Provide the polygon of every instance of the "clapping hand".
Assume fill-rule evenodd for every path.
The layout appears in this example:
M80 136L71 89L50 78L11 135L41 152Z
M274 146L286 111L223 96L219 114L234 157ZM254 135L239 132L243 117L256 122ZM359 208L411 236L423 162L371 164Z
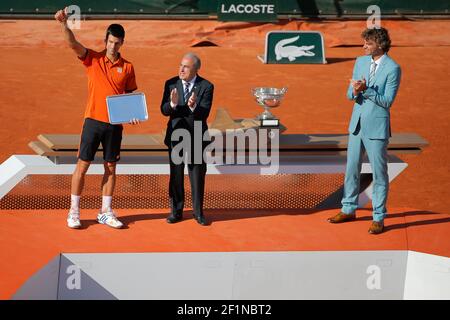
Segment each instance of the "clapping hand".
M361 92L367 89L366 81L364 77L362 80L358 80L350 79L353 90L353 95L356 96Z
M195 107L197 96L196 98L195 92L192 92L192 93L187 103L190 108L194 108Z
M171 90L170 95L170 99L172 107L175 108L177 106L178 102L178 93L176 88L175 88Z

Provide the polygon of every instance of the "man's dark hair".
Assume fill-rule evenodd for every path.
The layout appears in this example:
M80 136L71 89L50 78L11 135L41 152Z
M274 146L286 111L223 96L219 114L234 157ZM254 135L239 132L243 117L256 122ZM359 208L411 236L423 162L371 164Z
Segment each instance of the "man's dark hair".
M125 35L125 31L123 27L119 24L111 24L108 28L106 32L105 40L106 42L110 34L115 37L120 38L121 38L122 42L123 42Z
M376 42L379 47L384 51L382 52L388 52L391 46L391 41L387 29L381 27L379 28L367 29L363 31L361 35L364 40L372 40Z

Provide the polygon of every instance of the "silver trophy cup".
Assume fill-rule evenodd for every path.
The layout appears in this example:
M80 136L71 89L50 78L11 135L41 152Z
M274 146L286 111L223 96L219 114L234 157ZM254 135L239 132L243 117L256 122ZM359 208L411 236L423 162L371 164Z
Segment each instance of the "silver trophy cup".
M270 111L271 107L272 108L278 107L280 104L282 99L287 91L286 87L279 89L277 88L263 87L252 88L252 92L255 97L256 102L265 109L263 113L257 116L257 119L262 120L273 119L277 119Z

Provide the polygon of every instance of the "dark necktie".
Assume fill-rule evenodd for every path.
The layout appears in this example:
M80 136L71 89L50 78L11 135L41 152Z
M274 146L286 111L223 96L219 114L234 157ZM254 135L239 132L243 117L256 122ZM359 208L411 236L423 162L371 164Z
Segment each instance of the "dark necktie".
M184 100L187 105L188 100L189 96L188 98L190 85L187 81L185 84L184 99Z

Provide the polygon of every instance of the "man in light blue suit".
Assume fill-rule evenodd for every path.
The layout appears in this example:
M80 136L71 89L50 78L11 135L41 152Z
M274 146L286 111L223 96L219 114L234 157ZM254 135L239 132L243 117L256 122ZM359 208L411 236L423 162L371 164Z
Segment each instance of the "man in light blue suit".
M366 29L363 33L365 56L358 57L355 64L351 81L348 89L347 96L350 100L355 101L349 127L349 138L347 156L347 163L341 212L327 220L332 223L339 223L354 220L356 216L355 212L358 206L358 202L362 156L366 150L371 166L373 175L373 195L372 199L373 213L373 221L368 233L379 234L384 230L384 219L387 214L386 205L388 195L389 181L387 169L387 146L391 135L390 120L390 108L396 96L400 84L401 72L400 66L391 58L387 54L391 43L388 32L384 27L376 29Z

